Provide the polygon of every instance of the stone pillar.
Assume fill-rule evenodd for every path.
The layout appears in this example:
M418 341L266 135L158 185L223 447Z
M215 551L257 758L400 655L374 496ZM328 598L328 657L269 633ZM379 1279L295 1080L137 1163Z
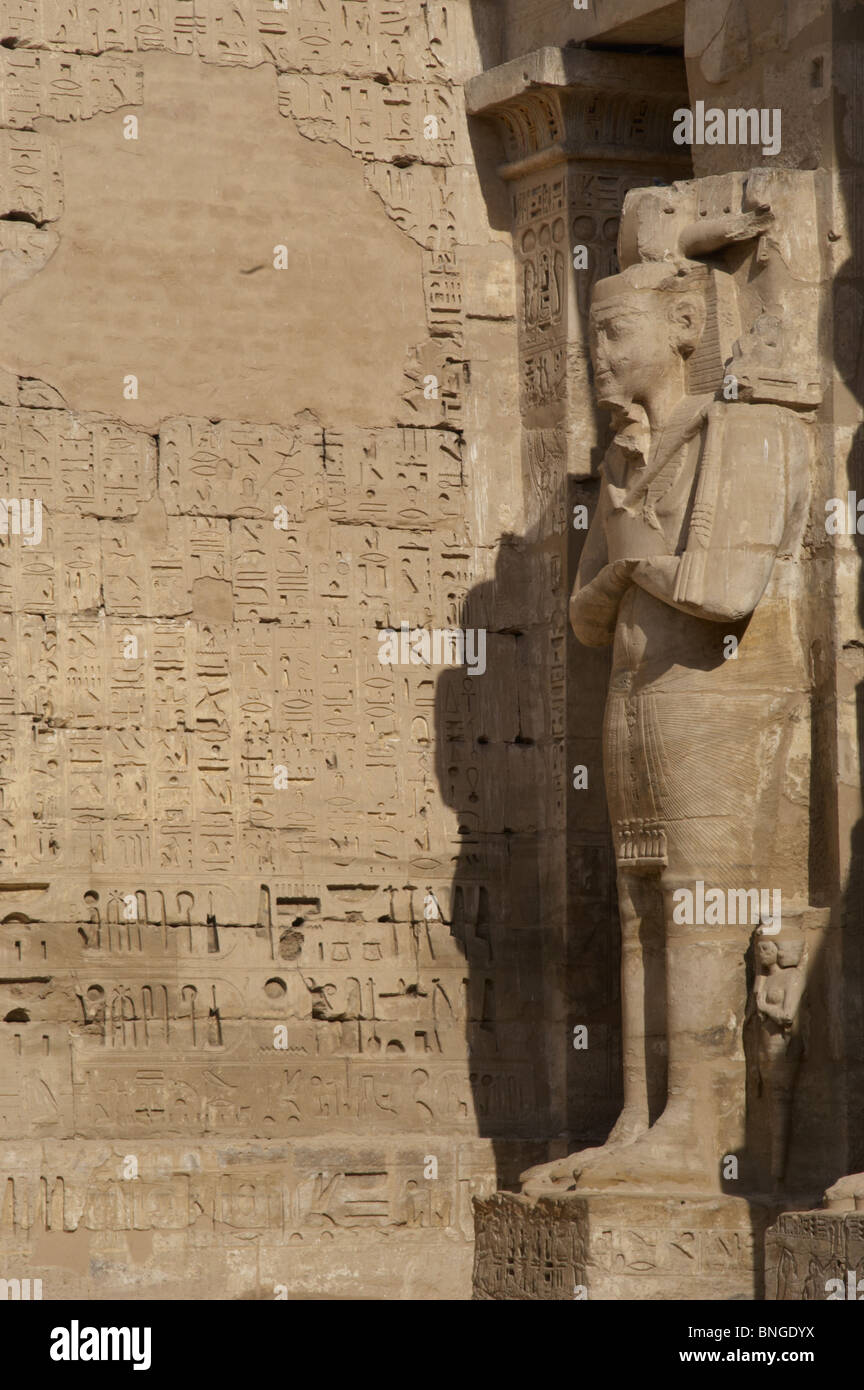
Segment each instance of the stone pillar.
M820 188L815 213L818 249L809 272L820 283L821 357L826 386L815 417L820 447L815 469L811 553L812 754L808 803L810 902L822 910L827 926L811 956L807 993L820 1020L810 1030L811 1086L798 1089L790 1150L803 1186L819 1189L864 1167L864 856L862 850L862 607L859 497L864 496L864 374L861 355L863 227L861 217L864 46L860 10L836 0L809 0L794 6L775 0L733 0L719 23L713 0L687 0L685 48L691 103L779 112L782 119L781 148L759 161L769 167L813 171ZM832 1210L843 1203L843 1191L864 1187L860 1173L826 1193L828 1212L786 1212L767 1241L765 1295L772 1299L826 1300L828 1279L860 1273L860 1217ZM740 167L741 151L728 143L693 147L694 169L707 175Z
M861 470L864 391L860 350L862 225L860 220L862 52L860 12L834 0L807 0L795 6L777 0L733 0L719 24L713 0L687 0L685 50L691 107L763 110L781 123L778 147L772 154L730 142L693 144L694 172L709 177L743 169L749 160L771 170L812 171L814 190L808 214L799 216L798 237L811 228L805 256L802 238L794 283L808 282L821 329L810 351L810 372L821 388L813 400L814 457L812 522L808 579L812 698L812 721L809 787L801 806L809 829L808 877L810 906L821 914L820 929L810 949L807 993L811 1016L808 1076L799 1083L789 1160L801 1191L819 1191L842 1174L864 1166L864 922L862 918L861 794L862 760L860 725L862 639L859 542L856 533L828 526L831 498L846 500L850 488L864 497L864 474Z

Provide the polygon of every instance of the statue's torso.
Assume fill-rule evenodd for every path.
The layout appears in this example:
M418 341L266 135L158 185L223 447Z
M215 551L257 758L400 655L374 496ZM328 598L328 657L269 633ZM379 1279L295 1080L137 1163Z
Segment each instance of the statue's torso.
M629 587L620 604L614 642L610 694L636 692L645 688L677 690L688 693L777 689L785 685L806 686L806 660L799 636L797 559L794 554L778 555L768 587L755 612L746 621L719 623L676 610L635 583ZM707 428L699 414L707 398L690 398L656 440L645 458L613 442L604 461L604 485L608 491L610 508L604 528L609 562L683 553Z
M745 865L752 857L752 818L761 800L762 773L780 728L792 720L808 689L806 649L801 639L796 546L788 546L777 555L767 587L754 612L742 621L716 621L681 611L632 582L618 608L605 726L604 753L608 797L619 862L646 866L659 861L677 869L699 863L706 873L730 864ZM608 563L684 552L707 429L696 402L689 419L682 410L671 436L654 441L647 458L613 443L604 462L604 486L607 490L605 532ZM786 505L780 479L777 506ZM747 506L746 488L735 495Z

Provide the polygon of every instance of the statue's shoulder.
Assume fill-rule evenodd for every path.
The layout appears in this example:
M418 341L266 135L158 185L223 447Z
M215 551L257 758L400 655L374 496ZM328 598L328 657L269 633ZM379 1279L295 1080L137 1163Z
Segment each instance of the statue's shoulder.
M715 398L710 403L707 411L709 418L722 418L737 428L746 429L758 428L763 425L779 425L784 426L790 423L801 425L800 419L795 411L785 405L768 402L752 402L740 400L724 400Z
M722 432L725 444L747 454L772 453L775 447L781 446L787 449L793 444L804 450L807 446L807 432L804 424L797 413L788 407L776 403L715 400L709 405L706 413L708 428Z

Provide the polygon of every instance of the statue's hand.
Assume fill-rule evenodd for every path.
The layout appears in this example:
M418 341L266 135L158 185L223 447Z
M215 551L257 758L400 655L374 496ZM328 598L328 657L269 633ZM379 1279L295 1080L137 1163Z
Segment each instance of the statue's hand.
M602 646L610 644L613 639L618 610L621 598L631 582L630 577L637 561L620 560L604 566L592 581L579 588L574 588L570 601L570 619L575 635L585 644L591 646Z
M764 1016L770 1019L784 1029L792 1026L794 1019L790 1018L781 1005L764 1004L760 1011Z

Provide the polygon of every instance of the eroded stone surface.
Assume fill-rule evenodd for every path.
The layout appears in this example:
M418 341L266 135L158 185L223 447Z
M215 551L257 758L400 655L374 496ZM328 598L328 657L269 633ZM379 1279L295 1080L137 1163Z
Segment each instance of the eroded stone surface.
M784 1301L859 1301L864 1293L864 1216L824 1211L784 1213L766 1234L766 1299Z
M500 1193L491 1198L475 1200L476 1242L474 1280L475 1298L493 1300L559 1301L634 1300L752 1300L759 1293L761 1245L771 1208L753 1208L746 1200L691 1200L605 1196L542 1197L534 1204L519 1196Z
M81 5L17 0L0 11L0 785L0 1277L41 1278L45 1297L320 1298L468 1296L476 1198L478 1297L759 1298L763 1230L784 1206L774 1297L805 1296L828 1259L852 1258L862 1161L858 711L862 673L856 530L828 532L825 504L860 483L860 48L844 0L595 3L381 0ZM675 141L681 107L767 108L777 149ZM756 895L756 917L717 919L717 895ZM837 1217L788 1215L845 1172L828 1196ZM682 891L704 916L676 919Z
M0 1277L23 1261L50 1297L466 1297L470 1289L471 1200L543 1154L551 1099L529 1039L543 1027L535 888L549 741L544 689L550 599L537 613L529 585L495 584L496 566L532 567L518 457L510 237L491 225L468 140L459 73L471 60L469 13L413 4L362 6L91 11L20 5L2 15L4 94L0 122L0 357L3 361L0 469L5 497L22 500L27 530L7 536L1 552L3 919L0 929ZM483 677L446 665L382 664L379 633L406 623L413 630L484 629Z

